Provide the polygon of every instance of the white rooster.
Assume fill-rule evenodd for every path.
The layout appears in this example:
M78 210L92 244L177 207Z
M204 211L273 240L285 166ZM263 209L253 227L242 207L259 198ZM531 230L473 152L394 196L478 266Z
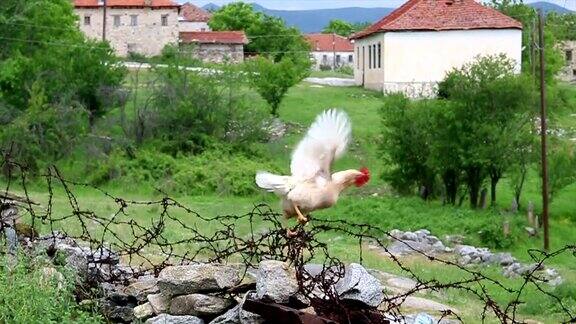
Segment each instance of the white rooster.
M332 109L325 111L319 115L311 126L306 135L297 146L293 153L290 167L292 175L288 176L277 175L262 171L256 173L256 184L260 187L276 194L282 198L282 207L284 215L287 219L296 216L301 225L307 222L309 213L316 210L332 207L337 201L341 192L346 188L355 185L359 187L367 183L371 177L368 169L364 168L357 170L352 169L338 172L331 174L331 167L334 160L340 158L345 152L351 136L351 124L346 113ZM293 236L292 232L288 229L288 235Z

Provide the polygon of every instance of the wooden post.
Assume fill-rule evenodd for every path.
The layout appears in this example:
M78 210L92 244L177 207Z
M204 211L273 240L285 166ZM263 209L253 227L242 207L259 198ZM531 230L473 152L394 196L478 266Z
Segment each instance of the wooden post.
M527 211L527 217L528 225L531 227L537 227L535 226L534 211L534 204L530 201L529 200Z
M503 223L503 233L504 237L508 237L510 233L510 224L508 220L505 220Z
M103 22L102 39L104 41L106 41L106 33L107 15L107 5L106 1L108 0L102 0L103 2Z
M549 202L548 187L547 147L547 126L546 121L547 117L546 110L546 99L545 76L544 29L544 15L541 9L539 12L539 41L540 63L540 93L541 91L540 100L541 144L542 190L543 210L542 219L544 230L544 250L549 251L549 235L548 212L549 214L548 206Z

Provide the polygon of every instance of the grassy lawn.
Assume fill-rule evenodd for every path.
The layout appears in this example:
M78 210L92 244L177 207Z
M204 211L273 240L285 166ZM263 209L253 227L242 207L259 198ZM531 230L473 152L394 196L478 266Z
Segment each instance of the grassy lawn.
M478 211L473 211L465 207L442 206L439 202L425 202L417 198L394 196L379 176L386 167L378 154L378 141L380 122L378 115L382 95L359 88L318 87L303 82L291 89L280 107L280 118L294 126L290 134L277 141L264 144L259 147L279 169L288 172L290 153L316 115L327 108L339 108L348 112L352 121L354 141L347 155L335 164L335 170L368 166L375 176L366 188L349 190L334 208L316 213L315 216L327 219L344 219L357 223L370 224L389 230L396 228L403 230L427 229L440 238L446 234L463 234L467 244L482 245L478 232L488 228L499 228L505 220L510 222L514 243L503 250L509 251L521 261L531 262L527 250L542 247L541 236L530 238L524 233L525 211L512 215L505 211L512 201L512 192L505 179L499 185L498 208ZM278 200L272 195L263 193L247 197L219 196L215 195L197 196L175 195L175 199L199 214L208 217L217 215L249 213L257 204L266 203L278 210ZM127 208L124 214L117 215L118 203L96 190L83 187L72 187L82 210L89 210L106 219L134 220L141 224L151 224L160 217L161 209L158 205L138 205ZM576 219L576 209L573 200L576 195L576 184L572 184L556 197L551 207L551 240L552 250L576 243L574 224L568 219ZM484 305L470 293L460 290L448 289L426 296L459 309L465 322L478 322ZM551 299L529 287L524 298L528 303L519 306L519 316L550 322L559 322L558 311ZM416 256L402 261L423 278L434 278L441 282L459 280L470 275L459 269L443 266ZM564 296L572 310L576 313L576 260L573 255L564 254L549 261L563 276L565 283L555 292ZM326 233L321 236L333 254L349 262L358 261L360 256L358 241L339 233ZM126 185L117 184L105 186L104 190L125 199L144 201L159 199L161 195L149 183ZM364 261L367 266L402 275L408 275L389 259L363 246ZM176 208L170 210L170 214L184 223L208 233L217 231L219 224L203 221L192 214ZM524 208L530 200L534 203L538 213L540 208L537 172L533 169L530 173L521 204ZM53 215L63 216L71 214L72 210L62 188L57 188L54 195ZM522 284L522 279L506 279L498 268L477 269L505 285L516 287ZM497 302L505 304L513 300L515 296L493 285L487 285L487 289ZM49 201L44 185L37 183L31 189L32 197L45 207ZM167 224L166 235L176 241L191 234L178 231L180 227L173 222ZM565 125L575 125L574 112L563 112L558 119ZM79 221L71 217L66 229L80 230ZM249 224L239 222L238 231L249 233ZM128 230L118 229L124 239L129 239L132 235ZM91 223L86 225L91 231L98 232L99 224ZM253 103L264 107L264 101L254 96ZM153 76L147 72L139 77L152 81ZM482 289L472 283L470 289ZM265 224L256 224L264 230ZM40 230L48 231L45 224ZM182 248L195 249L189 245Z
M312 71L310 77L326 78L330 77L337 78L343 78L352 79L353 75L348 74L337 71L327 70L329 71Z

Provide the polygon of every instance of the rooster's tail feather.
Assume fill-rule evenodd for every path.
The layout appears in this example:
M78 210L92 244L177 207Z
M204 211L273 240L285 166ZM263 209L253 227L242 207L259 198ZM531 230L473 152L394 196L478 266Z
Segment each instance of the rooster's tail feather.
M259 187L264 189L270 192L273 192L279 195L286 195L290 190L290 178L292 177L286 176L282 176L263 171L258 171L255 178L256 183Z

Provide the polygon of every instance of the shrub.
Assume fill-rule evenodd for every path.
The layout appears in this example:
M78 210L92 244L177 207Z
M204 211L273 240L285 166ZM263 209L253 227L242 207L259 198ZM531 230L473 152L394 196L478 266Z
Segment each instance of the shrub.
M73 279L68 279L60 283L55 280L46 280L42 273L42 264L20 256L16 265L12 265L8 257L3 256L1 260L0 285L0 322L5 323L100 323L105 321L97 315L81 310L74 300L73 291ZM63 287L58 288L58 284L64 283Z

